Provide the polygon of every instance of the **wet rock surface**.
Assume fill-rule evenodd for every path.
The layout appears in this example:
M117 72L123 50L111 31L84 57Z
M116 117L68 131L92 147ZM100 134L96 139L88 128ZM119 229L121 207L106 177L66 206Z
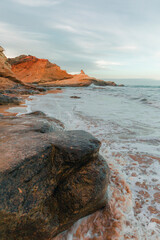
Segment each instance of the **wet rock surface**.
M63 123L58 120L50 118L41 112L37 111L20 117L10 117L0 116L0 218L0 239L5 240L49 240L73 224L78 219L91 213L104 206L107 200L106 192L109 180L109 169L107 163L99 154L100 142L87 132L81 131L64 131Z
M107 81L94 79L93 78L92 82L94 85L101 86L117 86L117 84L115 82L111 81Z
M76 96L70 96L70 98L76 99L80 99L82 97Z
M7 105L12 104L19 105L22 101L20 98L9 96L2 94L0 94L0 105Z

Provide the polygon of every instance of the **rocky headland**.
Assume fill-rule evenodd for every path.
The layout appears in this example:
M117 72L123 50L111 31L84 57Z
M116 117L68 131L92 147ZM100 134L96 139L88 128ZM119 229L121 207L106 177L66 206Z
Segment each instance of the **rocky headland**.
M107 205L107 189L109 182L110 171L106 162L99 154L100 142L90 134L84 131L65 131L63 123L56 119L50 118L41 112L37 111L29 114L18 116L5 116L0 113L0 218L0 239L5 240L47 240L51 239L61 232L67 229L75 222L79 219L90 214ZM39 94L50 87L76 87L88 86L92 84L103 86L109 85L116 86L114 82L106 82L92 78L85 74L82 69L80 74L74 75L69 74L58 66L45 59L39 59L35 57L23 55L13 59L7 59L5 55L2 47L0 47L0 105L20 104L26 96L33 94ZM57 92L62 90L57 88Z
M27 95L38 94L52 88L63 87L86 87L92 84L99 86L117 86L115 82L101 80L91 77L86 74L81 70L80 74L74 74L76 75L69 74L64 70L55 64L50 62L46 59L40 59L36 57L29 55L21 55L17 57L8 59L4 54L4 49L0 46L0 105L20 104Z
M52 82L58 80L68 79L72 77L72 76L55 64L53 64L46 59L39 59L36 57L28 55L22 55L16 58L12 58L8 59L8 61L11 65L12 66L12 70L17 77L19 79L25 83L37 84L41 84L47 82Z
M80 74L78 74L72 75L63 70L58 66L57 65L50 62L46 59L39 59L33 56L28 55L22 55L20 56L15 58L11 58L7 60L11 65L12 66L12 70L18 79L25 83L36 84L39 86L48 87L83 87L88 86L92 84L100 86L117 86L114 82L110 81L106 82L108 81L99 80L93 77L91 77L86 74L85 74L83 70L82 69Z
M1 46L0 49L0 105L16 104L20 104L23 100L21 97L25 95L38 94L42 91L46 90L45 89L36 87L36 86L31 85L27 84L20 80L12 70L7 58L4 54L4 50Z

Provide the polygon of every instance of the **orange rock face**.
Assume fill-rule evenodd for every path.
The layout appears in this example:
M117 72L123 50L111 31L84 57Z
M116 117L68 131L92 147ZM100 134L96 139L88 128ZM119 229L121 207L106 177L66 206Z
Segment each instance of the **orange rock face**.
M19 79L26 83L42 83L49 82L57 80L67 79L72 77L72 76L55 64L50 63L47 59L39 59L33 56L30 56L22 55L20 56L15 58L9 59L9 61L12 66L12 70Z
M69 74L64 70L63 70L58 66L57 65L50 62L46 59L39 59L33 56L27 55L29 56L23 55L20 56L15 58L8 59L9 62L12 66L12 71L15 73L16 77L25 83L35 83L42 86L55 87L59 86L62 87L81 87L88 86L92 84L100 86L115 86L117 85L113 82L108 81L108 82L91 77L85 74L83 70L81 70L80 74L73 75Z
M2 47L0 47L0 89L5 90L5 89L9 89L14 87L19 83L21 82L16 78L16 77L14 73L12 72L10 64L8 62L6 57L3 52L4 51Z
M72 77L68 79L59 80L55 81L49 81L51 82L47 81L39 84L41 85L57 87L57 86L64 87L79 87L88 86L93 82L91 81L95 79L90 77L84 73L80 72L82 73L76 75L72 75Z

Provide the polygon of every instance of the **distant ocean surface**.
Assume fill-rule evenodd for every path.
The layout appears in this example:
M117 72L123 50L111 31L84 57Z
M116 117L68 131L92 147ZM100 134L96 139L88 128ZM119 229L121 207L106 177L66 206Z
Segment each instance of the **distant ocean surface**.
M160 78L159 80L147 79L119 79L113 80L105 79L103 80L109 81L113 81L117 83L118 84L124 84L126 86L132 86L136 87L134 86L141 87L141 86L148 87L150 86L155 87L160 87Z
M160 235L160 145L160 81L149 81L145 84L132 80L129 85L120 80L115 82L119 84L121 83L126 85L125 87L102 87L92 86L85 88L64 88L62 93L32 96L26 102L26 107L13 108L9 110L20 114L37 110L45 112L49 116L54 117L60 120L64 123L67 130L80 129L88 131L100 140L102 144L100 151L109 164L112 171L111 182L109 190L109 198L113 211L119 210L120 214L118 220L116 217L115 221L119 221L119 237L112 236L112 240L119 239L158 240ZM88 229L87 236L89 237L80 239L103 239L103 231L101 231L101 237L94 238L92 229ZM68 235L63 239L78 239L74 237L75 229L72 234ZM116 196L116 200L113 207L112 200ZM69 98L73 96L81 97L79 99Z

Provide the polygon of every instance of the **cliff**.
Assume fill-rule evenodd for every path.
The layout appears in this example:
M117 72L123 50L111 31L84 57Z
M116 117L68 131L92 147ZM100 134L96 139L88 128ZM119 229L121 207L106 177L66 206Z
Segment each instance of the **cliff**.
M40 91L44 91L44 89L35 87L36 86L29 85L21 81L12 70L11 66L8 60L4 54L4 50L1 46L0 49L0 105L13 104L18 104L23 100L16 97L18 97L24 95L28 95L40 93Z
M33 56L27 55L29 56L23 55L20 56L15 58L12 58L8 59L9 62L12 66L12 70L19 79L26 83L41 83L48 82L65 79L71 78L72 76L55 64L54 64L50 62L46 59L39 59Z
M20 84L22 84L20 80L18 80L18 79L15 75L11 69L11 65L9 64L7 59L3 52L4 52L4 50L1 46L0 49L0 89L4 89L2 90L14 88L18 86Z
M12 71L14 72L18 79L19 79L25 83L35 83L41 86L48 87L81 87L88 86L92 84L102 86L115 86L117 85L113 82L109 81L108 82L91 77L85 74L83 70L82 69L80 74L72 75L63 70L58 66L57 65L50 62L46 59L39 59L33 56L31 56L21 55L21 56L14 58L7 59L12 66Z

